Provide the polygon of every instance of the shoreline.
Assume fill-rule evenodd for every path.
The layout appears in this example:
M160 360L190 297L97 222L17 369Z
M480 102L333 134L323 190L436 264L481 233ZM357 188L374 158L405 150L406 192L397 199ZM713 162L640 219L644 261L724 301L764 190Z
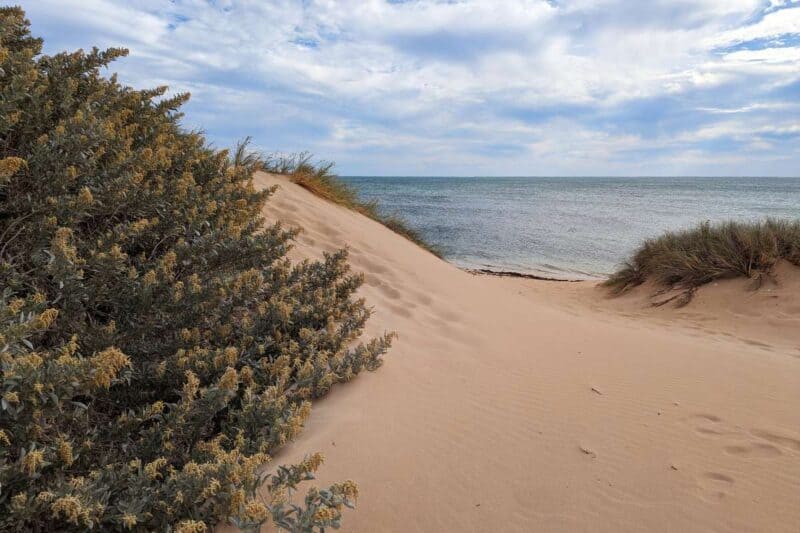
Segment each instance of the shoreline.
M598 281L603 281L599 278L595 279L572 279L549 277L542 275L531 274L517 271L495 270L485 268L479 269L458 267L466 272L475 275L517 278L528 279L543 281L569 283L574 283Z

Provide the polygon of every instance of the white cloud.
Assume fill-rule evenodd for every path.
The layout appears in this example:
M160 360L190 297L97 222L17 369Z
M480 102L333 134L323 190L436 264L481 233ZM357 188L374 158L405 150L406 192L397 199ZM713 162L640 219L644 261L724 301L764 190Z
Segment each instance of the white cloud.
M703 112L719 114L735 114L755 112L765 110L771 111L778 110L782 110L796 113L800 108L800 104L796 104L785 102L773 102L769 103L755 103L739 107L728 108L710 107L700 107L696 109Z
M800 47L772 41L800 35L800 8L789 2L757 0L484 0L387 2L383 0L216 0L177 0L167 3L157 0L23 0L36 29L59 46L128 45L133 55L117 65L124 80L138 86L165 84L195 93L189 120L220 142L229 142L237 127L267 149L312 150L326 158L340 160L344 172L408 173L410 163L403 153L412 150L458 171L465 163L515 174L549 172L542 164L571 174L606 165L615 171L639 171L648 161L634 161L636 151L676 156L676 150L710 151L685 144L730 136L746 143L746 136L723 119L734 112L768 122L796 117L799 110L772 93L800 79ZM777 161L796 144L767 143L752 132L750 146L773 147ZM757 40L770 41L765 45L730 48ZM493 146L503 153L491 159Z
M706 40L706 47L720 47L760 39L769 39L800 32L800 7L782 9L768 13L757 23L728 30L712 36Z

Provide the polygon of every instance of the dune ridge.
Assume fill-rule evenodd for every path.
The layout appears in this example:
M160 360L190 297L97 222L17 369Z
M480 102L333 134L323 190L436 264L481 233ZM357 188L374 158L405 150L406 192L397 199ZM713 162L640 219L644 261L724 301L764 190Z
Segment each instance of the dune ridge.
M294 461L313 451L322 451L328 459L320 472L319 486L350 477L358 482L362 493L356 512L346 513L343 531L796 531L800 530L800 357L791 335L765 348L733 336L694 329L678 321L667 327L602 299L590 283L559 283L469 274L439 259L372 220L321 199L283 177L260 173L256 177L257 187L280 186L263 214L270 220L304 228L291 255L296 259L320 257L322 252L349 246L351 265L367 277L361 293L374 309L366 335L395 330L400 335L381 370L340 387L316 405L304 432L281 452L276 462ZM750 306L750 320L761 320L755 305ZM788 322L769 334L778 335L794 323Z

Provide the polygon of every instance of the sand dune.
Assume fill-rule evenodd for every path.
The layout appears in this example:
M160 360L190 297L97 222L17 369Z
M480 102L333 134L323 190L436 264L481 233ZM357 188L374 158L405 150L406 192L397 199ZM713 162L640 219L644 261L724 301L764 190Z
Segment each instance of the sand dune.
M764 291L755 296L732 283L721 292L705 291L687 308L650 310L641 294L610 302L591 284L568 284L472 275L440 260L371 220L322 200L282 178L260 174L258 185L281 184L265 213L269 219L303 227L293 257L319 257L322 251L349 246L353 268L367 274L362 294L375 309L367 333L397 330L399 337L381 369L338 388L317 404L303 434L276 458L276 462L293 461L312 451L323 451L328 460L320 473L320 485L348 478L358 481L362 494L357 511L346 513L344 531L389 531L800 531L800 341L796 318L800 302L778 285L780 313L768 306L777 300ZM748 303L721 312L721 307L747 299ZM783 273L796 284L795 271Z
M691 298L689 305L680 305L681 289L667 292L648 283L619 296L613 296L597 282L565 283L546 283L515 278L512 282L528 296L555 306L576 311L594 311L601 314L612 313L631 319L651 321L661 327L693 330L696 335L730 337L768 351L782 351L800 358L800 268L781 260L771 274L759 283L743 278L718 281L699 287Z

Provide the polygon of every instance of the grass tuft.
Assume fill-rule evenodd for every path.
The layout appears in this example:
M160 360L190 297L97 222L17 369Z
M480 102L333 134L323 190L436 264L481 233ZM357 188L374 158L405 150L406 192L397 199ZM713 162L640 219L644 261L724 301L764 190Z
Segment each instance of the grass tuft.
M306 152L289 156L271 156L264 159L263 166L265 171L273 173L286 175L295 183L305 188L320 197L353 210L381 223L389 229L437 256L442 257L441 251L426 241L417 231L412 229L401 217L381 214L378 202L371 201L363 201L359 196L356 189L341 180L333 171L334 163L324 162L316 164L312 162L312 156Z
M800 266L800 221L767 219L759 222L728 222L713 224L706 222L692 229L666 233L660 237L646 240L628 261L606 281L605 285L620 293L650 280L661 287L685 289L689 295L699 286L718 279L744 277L760 281L764 275L768 275L778 260L783 259Z

